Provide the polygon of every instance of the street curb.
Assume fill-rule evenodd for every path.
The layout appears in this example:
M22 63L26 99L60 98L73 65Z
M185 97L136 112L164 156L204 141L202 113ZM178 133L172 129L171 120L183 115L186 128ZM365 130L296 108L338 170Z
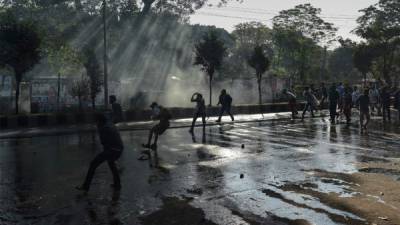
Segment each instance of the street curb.
M94 122L95 114L96 113L91 112L87 113L57 113L39 114L17 115L0 116L0 129L5 130L5 129L26 128L58 126L71 125L80 124L78 125L86 124L90 124ZM244 105L232 106L232 112L235 114L255 114L260 113L260 108L262 113L268 113L285 112L289 111L287 103L273 103L269 104L264 104L260 107L259 105ZM123 117L125 122L142 121L150 120L151 110L129 110L123 112ZM174 119L178 119L191 117L194 113L194 108L180 108L175 107L171 108L168 108ZM219 112L219 107L214 106L207 108L208 116L217 116ZM304 103L299 103L298 106L299 109L303 107Z

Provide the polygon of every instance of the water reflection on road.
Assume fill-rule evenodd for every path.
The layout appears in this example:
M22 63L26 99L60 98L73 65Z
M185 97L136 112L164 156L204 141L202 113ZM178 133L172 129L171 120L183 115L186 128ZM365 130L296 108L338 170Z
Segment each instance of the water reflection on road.
M370 220L368 215L347 205L337 203L344 199L349 199L359 195L355 187L359 184L345 177L358 172L360 163L377 162L388 163L399 157L398 129L392 127L370 131L368 135L360 135L357 127L341 125L332 126L321 118L302 123L278 121L230 124L219 126L207 127L204 134L201 128L196 129L193 137L184 129L171 129L161 137L157 154L147 161L139 161L141 146L147 137L147 131L124 131L122 134L126 149L119 163L123 188L119 193L110 189L111 175L105 165L99 168L90 193L86 195L75 192L74 186L81 183L90 161L101 148L95 133L87 133L59 136L0 140L0 224L190 224L199 217L200 224L364 224ZM391 178L397 179L396 170L392 168ZM333 194L338 201L331 200Z

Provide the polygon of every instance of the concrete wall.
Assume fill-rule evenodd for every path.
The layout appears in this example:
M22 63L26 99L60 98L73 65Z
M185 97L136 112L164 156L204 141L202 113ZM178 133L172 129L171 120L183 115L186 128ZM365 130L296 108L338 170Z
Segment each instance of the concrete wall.
M94 122L94 113L50 113L48 114L38 114L22 115L0 116L0 129L23 128L32 127L53 126L57 126L77 124L86 124ZM151 111L149 110L132 110L128 111L124 111L124 115L125 121L144 121L150 119ZM231 107L234 114L255 114L260 113L260 109L258 105L240 105ZM169 108L170 112L174 119L193 117L194 111L193 108ZM263 113L280 112L288 111L288 107L286 103L276 103L272 104L264 104L261 108ZM219 112L219 107L208 108L208 116L217 116ZM299 104L299 108L301 108L303 104Z

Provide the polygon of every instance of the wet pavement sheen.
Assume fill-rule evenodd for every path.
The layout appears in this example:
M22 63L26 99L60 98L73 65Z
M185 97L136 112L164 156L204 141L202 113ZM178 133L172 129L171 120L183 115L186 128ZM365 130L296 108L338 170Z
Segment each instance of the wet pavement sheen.
M400 172L395 169L382 171L377 168L360 168L359 164L369 162L389 162L400 157L399 132L395 126L381 127L361 135L356 125L348 126L342 124L331 126L327 119L319 118L310 120L291 122L287 120L238 123L207 127L203 135L202 128L196 128L194 138L188 132L188 128L170 129L160 138L157 154L153 154L150 160L142 161L138 160L143 149L139 146L147 140L147 131L121 131L125 147L123 155L119 161L122 183L122 191L113 191L111 174L106 164L99 166L90 191L86 196L73 188L82 182L91 159L102 150L96 133L87 132L79 134L0 140L0 224L47 224L61 225L127 224L184 224L315 224L320 225L343 224L371 224L367 215L340 204L340 200L360 195L354 188L359 184L342 177L354 173L375 173L390 177L396 182L400 179ZM324 196L333 195L339 200L335 202L324 200Z

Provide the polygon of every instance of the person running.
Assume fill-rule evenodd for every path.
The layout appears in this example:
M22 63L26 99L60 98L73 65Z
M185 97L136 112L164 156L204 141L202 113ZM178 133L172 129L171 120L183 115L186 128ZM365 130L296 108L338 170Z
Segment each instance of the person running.
M289 91L285 89L283 92L288 98L288 105L290 110L292 114L292 119L296 119L295 118L298 113L297 108L297 99L296 95Z
M189 132L192 133L193 133L195 124L198 117L202 117L203 129L204 131L206 124L206 110L205 101L201 93L194 93L191 98L191 102L195 102L196 104L195 112L193 118L192 124L190 129Z
M114 124L118 123L123 121L122 108L120 104L116 102L116 97L115 95L111 95L110 97L109 95L109 101L112 106L112 120Z
M113 123L109 122L104 114L100 113L96 115L97 127L100 140L103 147L103 152L99 153L92 161L88 170L84 183L80 186L75 188L86 192L89 191L90 187L95 171L99 165L107 161L109 167L112 173L114 182L113 187L117 190L121 189L120 177L116 166L115 161L119 159L123 151L124 147L123 143L121 139L120 134Z
M318 105L316 101L316 97L313 94L310 87L306 87L303 93L304 98L305 96L306 102L305 107L302 114L302 120L304 119L305 113L309 110L313 118L314 116L314 110L316 105Z
M328 91L325 85L325 83L321 83L320 92L321 95L320 106L321 111L324 107L325 102L328 97Z
M367 126L370 120L370 115L369 110L370 102L369 91L367 90L365 90L363 95L360 96L358 100L359 109L360 113L360 121L361 131L366 130L367 128ZM366 119L366 121L364 124L364 119Z
M370 89L369 92L370 104L371 110L371 114L375 112L375 108L377 110L377 114L380 115L381 111L380 113L379 100L379 95L380 97L379 91L376 85L374 85L374 88Z
M221 119L224 112L225 112L229 115L230 115L232 121L234 121L234 118L231 112L232 98L229 94L228 95L225 89L223 89L219 97L219 101L217 105L221 105L221 107L219 117L217 121L215 122L221 122Z
M389 87L387 86L386 86L382 88L380 96L382 107L382 111L383 119L384 123L387 119L390 123L391 119L391 114L390 110L391 100L391 96L389 91Z
M336 122L337 110L338 104L340 97L336 87L335 84L331 84L333 85L330 87L328 98L329 96L329 103L330 119L332 124L335 124Z
M150 148L154 150L157 148L157 144L159 135L161 135L169 128L170 124L169 120L171 119L171 115L167 109L159 105L155 102L153 102L150 107L151 107L153 115L152 114L152 119L155 120L159 120L159 123L152 127L150 131L149 130L149 135L147 144L142 144L142 146L146 148ZM154 135L154 142L152 145L151 142Z
M353 103L352 100L352 96L351 89L350 87L346 87L343 99L343 111L346 118L346 123L349 125L351 121L351 111Z

